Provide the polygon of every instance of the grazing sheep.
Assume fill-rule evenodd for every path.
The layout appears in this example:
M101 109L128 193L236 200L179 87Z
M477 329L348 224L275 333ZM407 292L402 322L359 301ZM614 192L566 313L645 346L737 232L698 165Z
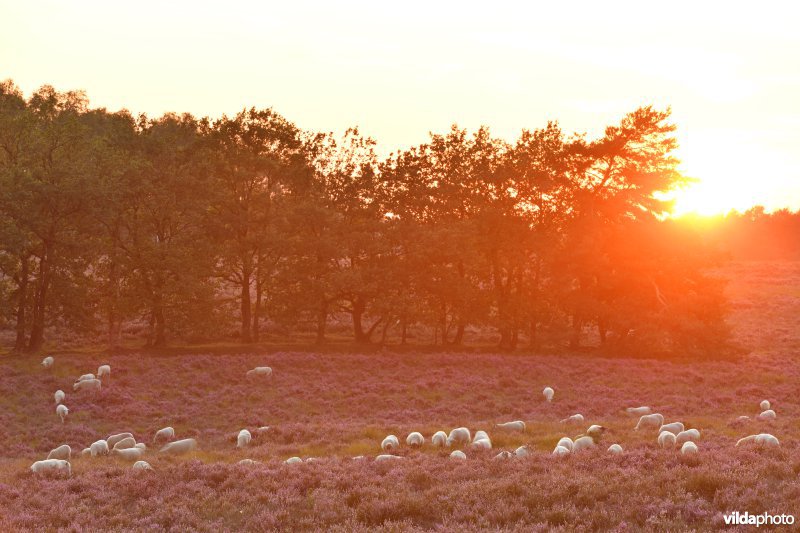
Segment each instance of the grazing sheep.
M592 438L595 442L599 442L603 434L605 433L606 429L605 427L598 425L591 425L587 430L587 435Z
M775 420L777 417L775 411L771 409L768 409L759 414L757 418L762 421L767 420Z
M92 455L91 454L91 448L84 448L81 452L81 456L83 457Z
M102 382L97 379L86 379L88 380L77 381L73 386L73 391L94 390L100 390L102 386Z
M498 460L509 459L513 457L514 456L511 452L507 451L502 451L496 455L493 459L494 460Z
M553 455L562 456L567 455L571 453L571 450L563 446L556 446L556 447L552 453Z
M756 435L751 435L747 437L737 440L736 447L746 443L753 442L757 445L763 447L779 447L780 444L777 438L770 434L764 433Z
M527 446L524 446L524 445L517 448L514 453L516 456L521 457L528 456L529 452Z
M30 468L33 473L57 472L62 473L66 473L67 476L71 476L71 466L69 462L65 460L55 459L49 459L45 460L34 462Z
M741 423L749 422L751 420L749 416L745 415L741 415L743 416L739 416L734 422Z
M173 439L175 436L175 432L172 426L168 426L157 431L153 439L154 443L162 439L167 440Z
M674 448L676 444L676 435L669 431L664 431L659 434L657 441L658 445L662 448Z
M642 406L638 407L630 407L626 409L626 412L631 415L638 416L647 415L652 413L652 409L648 406Z
M141 460L139 460L134 463L132 467L133 470L147 470L151 471L153 470L151 466L148 462Z
M415 447L421 447L424 443L425 440L422 434L418 432L411 432L407 437L406 442L408 446Z
M450 455L450 459L456 459L463 460L467 459L467 458L466 454L462 451L458 450L454 450Z
M255 431L256 434L261 434L266 432L270 430L270 426L260 426L262 427L258 427Z
M266 367L256 367L253 369L246 372L246 377L250 378L251 377L264 377L268 378L272 376L272 368L264 366Z
M698 453L698 447L694 442L690 441L685 441L680 450L682 454L694 454Z
M382 455L378 455L375 459L376 462L389 461L403 459L403 457L394 455L386 454L380 454Z
M68 444L64 444L50 451L48 455L47 459L60 459L64 460L69 461L71 456L71 448Z
M134 448L140 449L145 452L147 447L145 443L136 443L134 446Z
M243 459L237 462L237 464L242 465L254 465L259 464L259 462L251 459Z
M443 431L437 431L432 437L431 441L434 446L441 447L445 447L447 444L447 434Z
M560 422L564 424L567 423L584 423L585 420L583 415L581 414L574 414L560 421Z
M65 394L63 390L57 390L54 394L55 404L57 405L63 402L65 398Z
M503 423L496 424L496 427L507 430L525 432L526 430L526 425L524 421L515 421Z
M477 430L473 438L473 441L485 439L489 439L488 433L486 431L482 430Z
M56 412L57 414L60 418L63 424L66 416L68 415L69 411L67 407L63 404L59 404L56 408Z
M547 402L551 402L554 396L554 390L550 387L548 386L543 389L543 395L545 398Z
M450 447L453 443L460 444L468 444L471 440L471 435L469 429L464 427L460 427L452 430L449 435L446 441L447 446Z
M685 430L684 424L680 422L674 422L669 424L663 424L659 429L659 433L664 431L668 431L672 433L677 434Z
M695 441L700 439L700 431L696 429L690 429L683 431L679 432L676 436L676 444L679 445L689 441Z
M113 448L116 444L118 442L126 438L133 438L132 433L128 432L116 434L110 436L106 439L108 447Z
M765 411L770 409L771 407L771 405L769 401L768 400L764 400L760 402L760 407L762 411Z
M389 435L385 438L384 438L381 444L382 451L390 451L399 448L399 442L398 438L394 435Z
M168 444L161 448L160 453L180 454L188 452L194 450L197 446L197 440L191 438L181 440L172 442Z
M595 440L590 436L580 436L574 440L572 452L574 453L579 451L583 449L588 449L596 447Z
M135 439L132 437L126 437L116 442L112 448L113 450L117 450L133 448L135 447L136 443Z
M111 454L119 456L125 460L132 460L137 461L141 459L144 454L144 450L134 447L129 448L123 448L125 449L116 448L112 449Z
M623 452L623 448L618 444L613 444L608 448L607 453L618 454L622 454Z
M664 423L664 417L660 414L656 413L654 414L644 415L640 417L639 421L634 429L637 430L647 428L660 428Z
M366 457L362 455L360 455L352 458L352 460L358 460L360 461L365 459Z
M286 464L296 464L301 463L303 462L301 458L296 456L294 457L289 458L283 462Z
M109 455L109 447L107 441L101 439L91 444L90 449L92 457L96 457L100 455Z
M89 374L85 374L80 376L76 381L77 382L90 380L95 379L95 375L90 373Z
M491 449L492 447L491 441L487 438L482 438L480 439L474 440L471 444L471 446L476 448Z
M251 433L246 429L242 429L239 433L237 437L237 447L244 447L248 445L252 439Z
M48 369L52 367L54 363L54 358L51 356L47 356L42 360L41 364L44 368Z
M99 379L103 377L106 377L110 378L111 374L111 369L110 365L105 364L107 365L102 365L98 367L97 374L97 378Z
M574 447L574 443L572 439L568 437L562 437L558 442L556 446L556 447L561 446L566 448L570 451L572 451Z

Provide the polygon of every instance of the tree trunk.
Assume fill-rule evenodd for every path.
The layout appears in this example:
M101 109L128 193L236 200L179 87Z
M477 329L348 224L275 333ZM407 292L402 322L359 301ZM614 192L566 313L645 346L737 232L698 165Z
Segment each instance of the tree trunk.
M570 341L570 348L575 349L579 348L580 344L580 339L581 323L577 316L573 314L572 319L572 335Z
M352 302L352 315L355 343L368 343L369 339L366 333L364 332L362 320L366 305L362 297L357 295Z
M465 331L465 322L460 318L457 326L456 333L451 344L455 346L460 346L463 342L464 335Z
M401 336L401 345L405 345L407 341L407 322L405 318L402 319Z
M253 342L258 342L260 339L260 322L262 303L262 297L263 285L261 277L260 266L257 266L255 284L256 282L256 297L252 320L252 338Z
M27 290L29 282L29 256L22 257L20 272L17 282L18 287L17 302L16 331L16 337L14 347L14 352L20 353L24 351L25 347L25 329L27 298Z
M537 321L534 319L530 321L530 334L529 332L530 337L529 341L530 347L534 349L538 349L539 347L538 330L538 326Z
M111 351L121 346L121 320L119 314L119 306L120 290L119 283L118 266L116 262L112 260L110 267L109 276L110 294L108 306L108 346Z
M45 316L46 302L50 281L49 247L45 246L44 251L40 259L39 266L39 273L36 290L34 296L34 301L31 332L27 349L28 353L34 353L40 350L44 341Z
M155 339L153 345L155 347L161 347L166 346L165 323L165 319L163 307L159 304L155 309L153 314L155 331Z
M251 299L250 295L251 279L251 270L246 263L243 267L241 282L241 343L249 343L252 341L251 330Z
M328 306L326 301L322 301L319 307L317 315L317 320L316 343L319 344L323 344L325 341L325 336L327 320L327 315L328 313L327 308Z

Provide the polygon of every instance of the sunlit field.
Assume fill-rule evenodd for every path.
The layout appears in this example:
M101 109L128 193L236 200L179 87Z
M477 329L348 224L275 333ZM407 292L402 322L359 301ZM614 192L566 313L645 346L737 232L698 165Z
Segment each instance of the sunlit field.
M578 530L615 529L700 530L724 527L723 513L797 513L800 499L800 408L797 403L800 375L795 355L800 347L800 262L733 264L720 273L728 278L735 338L751 350L741 361L665 362L648 359L619 359L584 356L456 353L190 353L158 356L54 353L55 365L47 371L35 357L3 357L0 396L0 526L3 531L51 529L215 531L285 529L360 530L459 529ZM636 420L624 408L642 405L702 432L697 456L658 448L655 430L633 431ZM109 434L126 431L149 446L144 457L154 471L134 471L129 460L81 457L79 451ZM449 459L450 450L431 446L432 433L461 426L490 433L492 450L465 448L466 462ZM598 447L561 458L550 455L559 437L583 434L590 423L608 428ZM32 475L28 467L65 442L73 448L72 477ZM195 437L199 449L183 456L165 458L152 443L154 432L165 426L174 426L177 439ZM107 362L113 373L100 392L72 392L73 380ZM739 437L768 432L780 439L780 448L734 447ZM391 433L400 437L399 461L375 462L383 438ZM55 413L53 392L63 388L70 412L63 425ZM754 420L764 399L770 400L778 420L764 422ZM274 370L272 379L244 378L247 370L266 364ZM405 436L418 430L428 439L419 451L405 446ZM499 430L494 424L519 419L527 423L526 433ZM524 445L531 455L495 461L497 453ZM236 434L245 427L253 432L253 441L246 448L236 448ZM585 424L566 425L559 420L576 413L584 414ZM621 456L605 452L613 442L625 448ZM292 456L318 459L300 464L284 464ZM556 389L550 404L541 394L546 385ZM259 464L238 465L246 457Z

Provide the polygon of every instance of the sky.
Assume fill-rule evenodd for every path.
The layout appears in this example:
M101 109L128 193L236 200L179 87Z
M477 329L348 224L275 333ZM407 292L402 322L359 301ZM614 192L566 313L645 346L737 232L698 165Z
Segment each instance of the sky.
M770 209L800 207L800 8L791 3L683 2L656 3L634 2L337 2L149 1L125 2L0 0L0 79L13 79L26 94L47 83L60 90L85 89L92 106L158 115L167 111L190 112L201 117L235 113L245 107L272 107L302 128L320 131L342 131L353 124L377 141L380 155L427 141L429 132L445 132L453 123L471 129L487 124L495 135L513 142L524 129L544 127L549 120L558 120L564 130L594 137L642 104L672 108L683 172L699 181L676 195L676 211L709 214L761 204Z

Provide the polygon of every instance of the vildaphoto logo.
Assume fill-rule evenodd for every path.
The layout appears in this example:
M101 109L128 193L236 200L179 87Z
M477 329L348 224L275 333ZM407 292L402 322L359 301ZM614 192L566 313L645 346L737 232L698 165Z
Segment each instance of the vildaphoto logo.
M795 523L795 517L789 514L771 515L769 513L755 514L751 514L747 512L741 513L736 511L731 513L723 515L724 521L726 525L754 525L759 528L762 525L791 525Z

